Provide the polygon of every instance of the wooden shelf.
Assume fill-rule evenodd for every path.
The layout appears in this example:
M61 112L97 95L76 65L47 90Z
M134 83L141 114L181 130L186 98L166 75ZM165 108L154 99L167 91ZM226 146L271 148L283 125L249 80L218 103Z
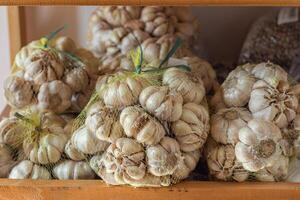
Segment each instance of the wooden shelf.
M37 180L16 180L0 179L0 200L21 200L28 199L37 200L41 199L46 200L65 200L69 199L76 200L88 199L91 200L130 200L134 199L153 200L181 200L185 199L190 200L227 200L232 199L255 200L265 200L269 199L276 200L282 199L295 200L299 200L300 194L300 184L286 183L231 183L209 182L184 182L175 186L163 188L135 188L123 186L109 186L99 180L75 180L77 181L69 180L65 181L53 180L49 181Z
M221 6L219 5L233 6L237 5L242 6L300 6L300 0L0 0L0 5L59 5L122 5L180 5L202 5Z

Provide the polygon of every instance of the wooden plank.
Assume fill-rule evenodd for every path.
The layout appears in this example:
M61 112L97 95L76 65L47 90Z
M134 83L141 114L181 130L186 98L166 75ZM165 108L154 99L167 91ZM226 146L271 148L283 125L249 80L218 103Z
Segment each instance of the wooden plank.
M99 180L68 180L64 181L54 180L49 181L37 180L14 180L2 179L0 182L0 200L35 200L39 199L48 200L68 200L66 199L79 200L86 199L93 200L97 200L101 199L106 200L130 200L134 199L153 200L169 199L176 200L181 200L185 199L192 200L227 200L231 199L256 200L264 200L268 199L277 200L282 199L295 200L299 200L300 194L300 184L288 183L232 183L210 182L184 182L171 187L161 188L135 188L124 186L109 186Z
M16 54L25 43L26 38L25 27L25 18L24 9L23 7L13 6L9 6L8 9L9 32L10 47L10 51L11 63L13 63L14 58Z
M265 5L272 6L300 6L300 0L0 0L0 4L5 5L121 5L119 4L126 5L228 5L232 6L235 5L267 6Z

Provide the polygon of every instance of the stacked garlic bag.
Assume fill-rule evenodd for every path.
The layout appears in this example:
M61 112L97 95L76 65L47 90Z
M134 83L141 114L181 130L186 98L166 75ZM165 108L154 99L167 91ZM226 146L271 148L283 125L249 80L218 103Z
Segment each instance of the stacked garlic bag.
M216 75L211 65L205 61L195 56L191 51L195 44L195 36L199 29L198 21L191 13L187 7L170 7L148 6L143 7L135 6L103 6L94 11L90 18L89 25L89 31L88 40L89 48L100 61L100 70L109 73L115 72L121 69L134 70L129 55L130 50L137 47L139 43L142 43L144 54L144 58L146 62L156 66L166 57L168 52L175 40L178 36L185 41L185 46L183 47L173 55L173 58L180 58L185 65L190 65L193 72L197 73L202 79L205 85L206 91L209 92L213 87L217 87Z
M207 145L206 152L207 161L210 173L214 177L220 180L231 181L233 180L238 181L254 180L265 181L280 181L285 180L289 167L289 158L295 156L296 143L299 133L299 116L297 115L298 101L295 90L295 86L288 81L288 75L280 66L267 62L268 63L250 64L246 64L238 67L230 73L213 99L212 102L215 112L212 117L211 124L211 138Z
M37 41L33 41L19 51L15 57L13 73L7 78L4 84L5 96L9 105L15 109L21 109L27 106L35 105L41 110L49 111L57 113L63 113L68 111L75 112L80 112L87 102L94 88L95 82L97 78L98 70L98 61L89 51L81 48L77 48L73 40L67 37L55 37L61 28L45 37Z
M200 152L206 140L209 129L209 116L205 98L205 89L202 80L188 71L190 67L183 65L170 66L167 62L180 45L179 38L170 50L164 61L154 68L144 63L144 52L141 46L135 51L131 51L132 59L135 67L135 71L125 71L103 76L98 79L96 91L83 111L75 121L78 128L73 134L66 147L65 151L69 158L76 160L88 160L93 169L106 183L114 185L149 186L166 186L177 183L181 180L187 178L190 172L195 168L200 156Z

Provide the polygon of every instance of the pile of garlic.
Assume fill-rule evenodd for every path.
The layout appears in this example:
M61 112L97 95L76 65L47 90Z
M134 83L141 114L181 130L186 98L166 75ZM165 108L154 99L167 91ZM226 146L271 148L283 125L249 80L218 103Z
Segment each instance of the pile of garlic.
M89 27L88 42L89 48L100 61L99 70L108 73L113 73L121 69L132 70L132 64L129 58L128 53L140 44L142 45L144 52L144 59L153 66L157 66L156 62L160 62L167 54L177 37L179 37L185 41L185 46L183 47L172 56L178 58L184 62L190 64L193 71L201 77L205 85L206 91L209 92L213 87L215 90L218 85L215 72L209 63L195 56L191 50L195 45L195 38L199 29L199 24L197 19L191 13L188 7L176 7L146 6L142 7L138 6L102 6L95 10L92 14L89 21Z
M234 180L239 182L248 180L269 181L281 181L286 179L289 168L289 159L299 152L300 128L299 130L300 117L298 110L298 85L293 84L288 81L288 75L280 66L267 62L268 63L250 64L246 64L238 67L230 73L214 97L211 102L215 112L211 118L211 137L206 149L206 156L210 174L215 178L220 180L229 181Z
M57 37L50 40L44 37L40 40L34 41L21 49L16 55L14 63L13 72L5 81L4 86L5 96L8 103L12 108L19 109L34 105L41 110L54 112L59 114L67 111L74 112L80 112L89 99L94 87L98 74L98 61L91 52L85 49L76 47L74 41L68 37Z

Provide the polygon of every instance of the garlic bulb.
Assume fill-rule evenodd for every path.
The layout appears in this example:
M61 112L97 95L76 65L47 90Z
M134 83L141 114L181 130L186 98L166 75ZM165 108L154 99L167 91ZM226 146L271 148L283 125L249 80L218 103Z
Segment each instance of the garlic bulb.
M103 140L109 142L113 142L122 137L123 135L123 129L119 121L119 111L115 109L106 106L100 107L99 105L99 109L93 108L91 108L85 122L87 128L92 132L94 132L95 135L98 139ZM95 107L98 106L97 104Z
M158 118L158 119L166 121L175 121L179 119L182 113L182 108L183 100L182 96L178 93L170 90L165 86L149 86L142 91L139 97L139 101L143 108Z
M168 85L169 88L181 94L185 103L189 102L200 103L202 100L205 94L205 90L202 80L197 77L193 77L192 74L189 74L179 69L175 68L171 68L167 70L166 70L164 74L163 75L163 84Z
M281 155L277 161L270 167L260 170L254 174L255 178L260 181L272 181L270 182L279 181L284 181L288 174L289 164L289 158L282 155Z
M41 85L37 98L38 100L38 107L43 110L50 110L57 113L60 113L64 111L71 106L71 98L72 92L70 88L65 84L61 81L57 81L48 82Z
M109 106L117 107L118 108L126 106L132 105L138 101L138 97L141 92L149 83L145 78L137 76L131 76L130 74L128 75L124 73L121 73L116 76L119 76L120 80L112 81L113 79L115 77L108 77L106 82L108 83L104 84L101 85L103 85L103 89L101 95L105 104ZM98 81L102 82L106 80L101 80L101 79L97 81L100 82ZM110 83L111 80L112 82Z
M278 87L273 87L264 81L260 80L253 85L249 102L249 110L251 111L254 118L261 119L269 121L273 121L276 125L282 128L286 127L296 116L296 110L298 106L298 100L294 94L289 91L289 86L287 83L281 82L278 84Z
M14 166L15 162L13 159L12 154L10 150L6 145L1 143L0 146L0 178L4 178L8 177L8 175L13 166Z
M207 110L201 105L193 103L188 103L183 105L183 111L181 116L179 120L172 123L171 128L180 146L180 149L185 152L189 152L194 151L201 148L204 144L207 138L208 133L209 129L209 114Z
M89 82L89 78L87 72L81 67L75 67L71 69L65 69L65 73L63 77L63 81L73 90L71 91L77 92L85 90L87 87Z
M26 59L25 64L25 68L24 79L29 81L33 81L34 83L38 85L42 85L43 83L60 79L62 77L64 70L64 68L57 55L52 52L53 51L47 50L38 50L40 51L36 51Z
M256 80L254 76L244 68L253 67L253 66L249 64L245 64L247 65L241 66L238 67L229 74L223 84L222 83L223 97L224 103L228 106L239 107L243 106L247 104L249 100L251 91L253 85Z
M271 122L253 119L248 122L247 126L240 129L239 134L239 141L235 147L235 153L238 161L240 161L245 169L254 172L256 172L267 167L272 167L275 163L279 159L281 154L280 143L279 143L282 137L280 129L276 125Z
M286 182L300 182L300 160L296 158L292 158L294 159L291 159L290 164L289 171L288 169L288 174L286 178Z
M60 160L62 154L64 150L65 145L67 141L67 137L61 132L59 133L53 133L47 134L41 137L39 140L37 145L31 141L24 141L24 145L23 146L25 154L27 155L32 162L45 165L51 163L55 163Z
M34 93L32 84L21 77L15 76L10 76L5 80L4 85L4 94L7 101L11 106L18 108L22 108L32 103Z
M58 164L53 168L53 176L61 180L74 179L94 179L95 175L93 171L87 162L81 161L78 162L69 160L65 160Z
M230 145L226 145L218 144L214 141L213 140L209 140L206 151L207 153L206 158L207 156L207 162L209 170L211 175L217 179L225 181L229 181L234 180L238 182L242 182L247 180L249 176L249 172L248 172L244 169L242 165L237 159L235 154L235 150L234 146Z
M176 140L169 137L164 137L160 142L160 143L156 145L150 146L146 149L146 157L148 169L148 171L152 174L156 176L164 176L173 174L177 167L181 159L181 154L179 145L177 141Z
M51 46L60 51L72 53L74 53L76 49L76 45L74 41L69 37L63 36L62 36L55 38L56 39L50 41L50 46Z
M21 49L16 55L14 60L15 64L18 68L24 69L26 60L29 56L33 54L33 52L37 50L37 47L41 45L40 41L38 40L31 42L25 46L21 48Z
M74 54L82 60L85 64L84 69L87 73L90 78L93 79L97 79L99 75L98 66L99 68L99 60L94 56L92 52L88 51L87 49L81 48L77 48L74 53Z
M86 158L85 154L80 151L74 146L70 140L66 143L64 151L65 153L68 157L69 158L75 161L80 161L85 159Z
M122 126L127 137L132 137L136 139L139 143L141 143L149 145L154 145L158 143L164 136L166 134L164 128L159 121L158 121L154 118L148 114L141 108L137 106L130 106L132 107L127 107L123 109L120 115L120 122Z
M17 118L13 117L8 117L10 118L5 118L1 120L0 125L0 144L6 144L14 148L19 148L22 143L23 142L20 142L21 137L20 134L22 132L23 128L18 122Z
M211 135L213 139L217 142L224 144L236 144L238 141L239 130L243 127L247 125L248 121L250 121L252 117L250 113L247 109L243 108L235 107L231 107L233 108L223 109L219 110L217 113L212 116L211 121Z
M184 179L187 178L190 173L191 172L195 169L200 158L201 153L200 152L199 150L195 150L197 151L187 152L188 153L184 152L182 154L182 159L178 160L180 161L172 175L172 182L174 183L178 183L179 181Z
M51 175L46 168L38 165L28 160L23 160L12 169L9 175L9 178L12 179L51 179Z
M96 154L94 153L105 151L109 143L98 139L98 138L95 137L94 133L90 131L87 127L83 126L82 126L73 133L71 140L72 145L79 151L85 154Z

